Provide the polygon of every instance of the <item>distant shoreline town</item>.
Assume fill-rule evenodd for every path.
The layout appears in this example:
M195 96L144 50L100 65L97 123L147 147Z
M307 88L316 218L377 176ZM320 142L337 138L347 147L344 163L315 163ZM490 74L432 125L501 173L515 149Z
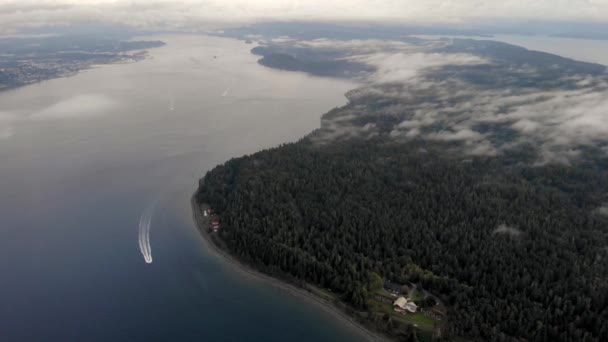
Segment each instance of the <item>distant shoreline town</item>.
M0 49L4 52L0 53L0 90L7 90L56 78L72 76L81 71L96 65L126 62L139 62L147 57L146 49L164 46L164 41L124 41L91 37L86 39L79 37L65 36L67 37L39 38L18 38L0 39Z

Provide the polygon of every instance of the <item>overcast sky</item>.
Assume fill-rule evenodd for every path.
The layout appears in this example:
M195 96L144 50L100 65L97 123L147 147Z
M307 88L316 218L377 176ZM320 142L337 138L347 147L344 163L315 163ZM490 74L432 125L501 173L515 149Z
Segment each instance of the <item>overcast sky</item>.
M432 24L443 23L463 25L475 21L510 20L600 22L608 22L608 0L419 0L184 0L180 1L158 0L0 0L0 30L7 31L23 27L62 23L117 22L140 27L202 28L219 24L281 19L292 20L367 20L389 21L412 24Z

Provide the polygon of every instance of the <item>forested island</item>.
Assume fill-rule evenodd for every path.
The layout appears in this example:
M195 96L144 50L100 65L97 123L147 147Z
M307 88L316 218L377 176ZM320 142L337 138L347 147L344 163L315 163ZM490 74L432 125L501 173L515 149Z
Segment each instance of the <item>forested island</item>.
M608 335L608 145L601 116L607 85L604 66L579 62L502 43L471 40L444 40L431 44L427 58L445 57L448 61L419 71L414 82L378 77L386 66L379 63L361 71L375 75L374 81L347 94L348 104L323 115L320 128L301 140L229 161L205 174L194 197L196 203L213 207L221 227L213 236L220 246L247 264L295 284L310 284L339 298L364 325L399 340L560 341L607 341ZM424 295L410 298L425 315L438 305L445 306L442 319L424 320L401 314L398 302L386 294L396 284L419 290ZM312 51L299 51L304 44L291 42L257 52L270 51L329 60L354 55L358 51L309 46ZM282 56L277 68L298 70L303 64ZM312 68L310 74L327 74Z

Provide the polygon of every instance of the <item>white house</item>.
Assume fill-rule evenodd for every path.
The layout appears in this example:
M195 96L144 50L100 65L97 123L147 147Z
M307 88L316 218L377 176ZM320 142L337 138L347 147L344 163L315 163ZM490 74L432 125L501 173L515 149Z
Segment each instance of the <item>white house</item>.
M406 309L407 301L408 300L404 297L399 297L393 304L394 307L397 308L404 310Z

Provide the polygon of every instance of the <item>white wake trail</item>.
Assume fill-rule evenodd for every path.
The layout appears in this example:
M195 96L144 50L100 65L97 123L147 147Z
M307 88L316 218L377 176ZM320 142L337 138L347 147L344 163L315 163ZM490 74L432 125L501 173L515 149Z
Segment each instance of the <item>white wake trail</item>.
M139 244L140 250L145 260L148 264L152 263L152 258L150 240L150 231L151 221L155 208L155 204L151 204L145 209L140 218L139 225Z

